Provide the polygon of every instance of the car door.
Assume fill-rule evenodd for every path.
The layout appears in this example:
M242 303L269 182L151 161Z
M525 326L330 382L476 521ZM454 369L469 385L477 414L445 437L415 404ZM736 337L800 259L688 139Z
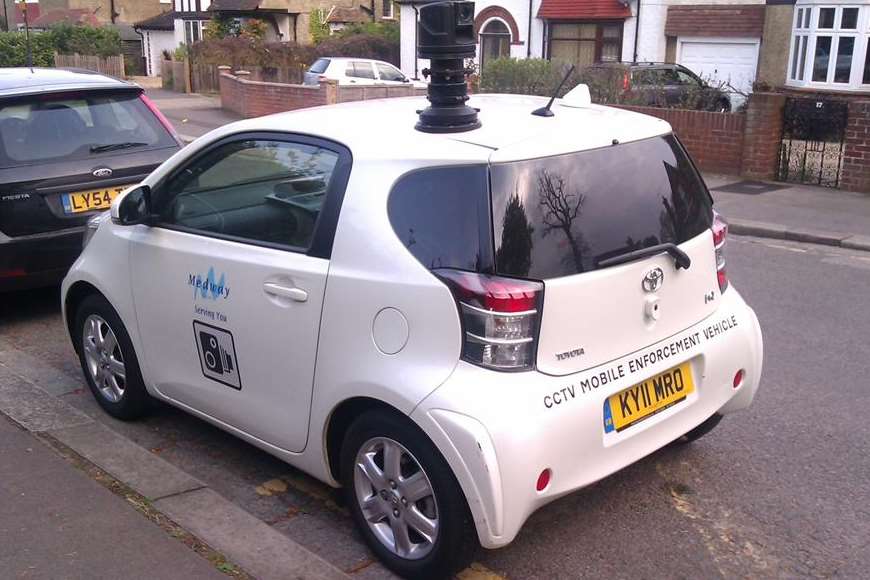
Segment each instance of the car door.
M282 449L301 452L306 443L321 311L335 225L350 167L350 152L335 143L312 138L274 133L236 135L216 143L182 164L152 190L153 225L132 229L130 257L134 299L148 382L169 398Z
M345 75L350 84L367 85L372 85L376 84L376 78L375 71L370 61L354 60L356 61L348 61L346 66Z

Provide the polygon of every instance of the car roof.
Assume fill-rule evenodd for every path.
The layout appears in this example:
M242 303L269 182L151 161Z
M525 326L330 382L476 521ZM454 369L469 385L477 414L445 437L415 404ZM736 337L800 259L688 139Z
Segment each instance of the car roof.
M0 96L6 96L69 90L92 89L138 89L137 85L116 79L112 77L91 71L75 69L40 68L0 68Z
M349 61L357 61L377 63L391 64L382 60L366 58L346 57L333 57L325 56L327 57L320 57L332 61L340 62ZM395 66L394 64L390 66Z
M353 102L299 110L236 122L215 130L204 143L239 132L284 131L316 136L342 143L350 149L355 159L393 160L453 160L457 162L499 162L550 156L610 146L616 143L634 141L672 132L670 125L663 120L620 109L595 105L571 106L559 99L552 105L553 117L534 116L530 112L546 104L548 98L517 95L473 95L467 104L479 109L480 128L466 132L434 134L417 131L418 111L429 105L425 97L396 98Z

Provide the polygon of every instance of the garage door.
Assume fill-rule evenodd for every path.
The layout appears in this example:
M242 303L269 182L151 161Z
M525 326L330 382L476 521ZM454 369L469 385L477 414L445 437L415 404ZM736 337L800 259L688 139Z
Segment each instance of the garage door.
M725 41L708 39L702 40L688 40L680 39L678 57L678 62L702 77L717 82L728 82L739 91L749 93L756 76L759 44L756 40Z

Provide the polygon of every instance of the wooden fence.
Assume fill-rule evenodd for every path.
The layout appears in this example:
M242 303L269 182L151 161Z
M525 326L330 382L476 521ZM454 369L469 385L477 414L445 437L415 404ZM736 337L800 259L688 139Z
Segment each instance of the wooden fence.
M55 67L62 68L76 68L94 71L98 72L119 78L125 78L125 73L124 60L122 55L103 57L93 55L67 54L55 54L54 59Z
M289 67L273 67L243 66L238 68L250 72L249 80L290 84L302 84L307 66ZM220 72L217 65L211 64L201 64L190 60L190 90L199 93L220 93Z

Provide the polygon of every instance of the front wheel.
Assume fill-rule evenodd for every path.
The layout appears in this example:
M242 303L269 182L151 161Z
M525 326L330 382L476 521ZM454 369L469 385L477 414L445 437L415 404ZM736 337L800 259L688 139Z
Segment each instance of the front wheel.
M448 577L469 565L478 545L471 516L464 496L448 464L422 431L409 420L394 413L378 410L365 413L352 424L345 437L341 452L342 479L350 511L368 546L389 569L404 577L434 579Z
M101 296L94 294L85 298L76 310L73 335L84 375L96 400L105 411L117 419L132 420L147 414L150 409L151 400L144 385L139 366L130 338L118 314L107 300Z

